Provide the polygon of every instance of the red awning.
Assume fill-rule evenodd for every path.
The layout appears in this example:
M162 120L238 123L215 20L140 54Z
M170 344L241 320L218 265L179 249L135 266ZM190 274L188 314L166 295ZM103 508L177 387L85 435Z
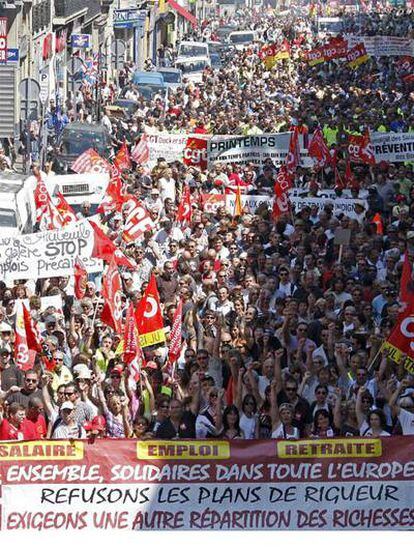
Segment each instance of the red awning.
M168 0L168 2L173 9L183 17L189 21L193 27L197 27L197 21L196 17L183 7L174 0Z

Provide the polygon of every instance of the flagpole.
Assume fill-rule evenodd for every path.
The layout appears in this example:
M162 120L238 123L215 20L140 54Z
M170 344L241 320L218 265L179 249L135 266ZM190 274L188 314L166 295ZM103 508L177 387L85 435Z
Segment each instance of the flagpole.
M379 348L371 362L368 367L368 372L370 372L374 365L380 353L381 353L383 348L383 343Z

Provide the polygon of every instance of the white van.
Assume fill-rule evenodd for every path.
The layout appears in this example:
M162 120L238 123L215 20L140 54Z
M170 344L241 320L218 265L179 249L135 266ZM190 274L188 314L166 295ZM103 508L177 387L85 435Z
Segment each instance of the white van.
M188 41L184 41L180 43L178 50L177 59L186 58L192 58L205 57L209 58L210 54L208 44L204 42Z
M257 39L257 35L256 31L250 30L244 31L235 31L230 33L228 39L229 43L235 46L237 50L242 50L247 47L253 42Z
M2 237L16 236L21 234L32 233L36 222L36 212L33 193L29 187L25 183L24 179L21 175L14 173L6 173L0 172L0 233Z
M97 207L103 200L110 177L108 173L98 173L96 174L87 173L83 174L78 174L56 175L50 176L44 181L52 198L55 193L56 189L61 192L68 203L77 213L82 203L86 201L91 202L91 214L94 213Z
M205 56L201 57L189 58L177 58L175 65L176 68L182 70L182 78L194 83L201 83L204 69L211 66L211 63L209 58Z
M344 32L344 23L342 18L336 17L318 17L316 24L316 32L320 37L331 36L335 36Z

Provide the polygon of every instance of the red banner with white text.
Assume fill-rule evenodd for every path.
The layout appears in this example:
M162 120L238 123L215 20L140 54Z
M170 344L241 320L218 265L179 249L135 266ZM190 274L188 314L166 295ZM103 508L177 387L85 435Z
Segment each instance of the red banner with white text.
M0 442L0 467L2 486L0 498L2 530L52 530L69 531L77 529L178 530L355 530L409 530L414 528L414 505L412 495L414 485L413 436L386 438L352 438L290 441L286 440L241 441L209 440L173 441L97 440L93 443L78 441Z

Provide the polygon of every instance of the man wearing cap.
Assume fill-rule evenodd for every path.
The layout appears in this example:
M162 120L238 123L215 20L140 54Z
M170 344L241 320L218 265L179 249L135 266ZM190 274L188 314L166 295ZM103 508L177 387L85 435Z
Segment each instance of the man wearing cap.
M75 407L73 403L69 401L65 401L60 408L59 418L52 432L52 439L82 439L86 438L86 433L83 427L76 421L75 414Z
M53 354L53 358L55 365L55 369L53 370L53 374L52 389L55 391L59 385L68 383L73 380L73 376L71 372L68 367L64 363L64 355L62 351L56 350Z
M24 376L20 368L17 367L11 360L11 354L10 350L6 348L2 348L0 351L0 389L7 393L13 393L8 391L12 388L19 389L23 386L24 382Z

